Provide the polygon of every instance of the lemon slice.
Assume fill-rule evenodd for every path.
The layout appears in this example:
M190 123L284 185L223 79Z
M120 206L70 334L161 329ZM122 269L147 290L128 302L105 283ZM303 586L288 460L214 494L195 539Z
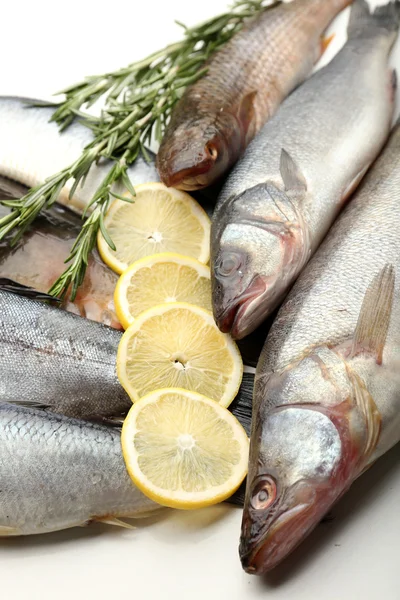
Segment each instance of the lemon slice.
M245 430L229 411L208 398L196 393L180 389L161 389L153 392L139 400L131 409L123 424L121 441L124 458L130 476L138 488L149 497L160 504L174 508L191 509L207 506L223 501L235 492L246 476L248 463L249 443Z
M239 350L229 335L221 333L215 323L211 313L196 306L184 303L158 305L140 314L122 336L117 355L117 372L120 381L133 402L156 389L176 387L198 392L218 402L223 406L228 406L237 394L243 374L243 364Z
M149 256L133 263L121 276L115 289L114 300L117 315L124 328L128 327L140 313L154 306L164 303L186 302L197 305L211 312L211 294L210 271L209 267L190 257L171 253L164 253Z
M118 199L112 203L104 220L105 227L116 247L116 251L110 249L100 230L98 236L98 249L103 260L110 268L120 274L131 264L139 259L156 253L171 252L185 254L207 264L209 258L210 234L210 219L198 203L186 193L159 183L148 183L135 186L136 195L132 204Z

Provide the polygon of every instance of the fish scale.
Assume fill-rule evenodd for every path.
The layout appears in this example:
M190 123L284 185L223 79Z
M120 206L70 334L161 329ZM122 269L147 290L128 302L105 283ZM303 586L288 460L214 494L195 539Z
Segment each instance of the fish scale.
M120 414L129 410L132 402L119 384L116 374L116 354L121 335L117 330L88 320L56 308L0 289L0 399L4 401L24 402L47 406L56 406L58 411L73 417L102 417Z
M150 500L134 486L126 470L122 455L119 431L102 425L88 423L24 407L0 404L0 536L28 535L49 532L86 524L93 520L111 522L119 517L136 517L160 507Z

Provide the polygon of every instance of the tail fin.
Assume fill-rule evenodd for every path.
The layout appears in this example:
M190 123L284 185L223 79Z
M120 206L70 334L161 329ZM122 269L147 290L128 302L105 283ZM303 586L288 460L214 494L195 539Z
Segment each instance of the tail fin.
M374 12L370 12L369 3L365 0L355 0L351 10L348 28L348 34L349 38L361 35L368 35L371 29L381 29L390 32L394 32L398 30L400 25L400 0L393 0L382 6L377 7Z

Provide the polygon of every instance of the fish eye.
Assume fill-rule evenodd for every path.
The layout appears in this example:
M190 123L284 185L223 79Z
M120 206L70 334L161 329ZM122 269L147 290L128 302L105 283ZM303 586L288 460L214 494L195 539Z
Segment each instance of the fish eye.
M252 507L256 510L264 510L270 507L274 502L276 498L277 493L277 489L275 481L270 477L264 477L259 481L258 481L253 490L251 498L251 503Z
M214 161L218 158L218 151L216 147L213 143L210 142L206 144L206 150L207 152Z
M238 255L233 253L224 253L216 267L217 274L224 277L228 277L238 270L241 265L241 261Z

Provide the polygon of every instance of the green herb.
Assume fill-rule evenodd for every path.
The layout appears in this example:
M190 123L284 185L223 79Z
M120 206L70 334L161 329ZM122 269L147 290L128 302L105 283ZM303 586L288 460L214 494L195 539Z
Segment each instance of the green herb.
M61 190L70 179L74 180L70 193L71 198L79 184L83 184L91 166L103 157L114 160L109 172L96 191L88 207L92 210L91 215L84 214L85 221L66 262L70 264L49 292L56 296L63 296L72 284L72 299L83 280L89 256L95 244L99 229L111 248L115 249L104 225L104 217L111 201L116 195L111 192L113 184L120 180L134 196L134 191L126 171L141 152L146 156L145 145L154 138L160 142L172 110L187 86L195 81L206 72L205 63L213 53L224 45L241 27L245 20L280 2L282 0L237 0L229 11L192 28L184 27L184 39L120 70L103 75L90 77L60 93L65 94L65 99L57 106L52 118L64 130L76 117L93 130L94 140L85 147L79 159L67 168L51 177L19 200L3 201L5 205L12 208L12 212L0 220L0 240L13 231L11 244L15 244L43 209L48 208L56 201ZM105 95L105 107L98 118L83 112L88 108Z

